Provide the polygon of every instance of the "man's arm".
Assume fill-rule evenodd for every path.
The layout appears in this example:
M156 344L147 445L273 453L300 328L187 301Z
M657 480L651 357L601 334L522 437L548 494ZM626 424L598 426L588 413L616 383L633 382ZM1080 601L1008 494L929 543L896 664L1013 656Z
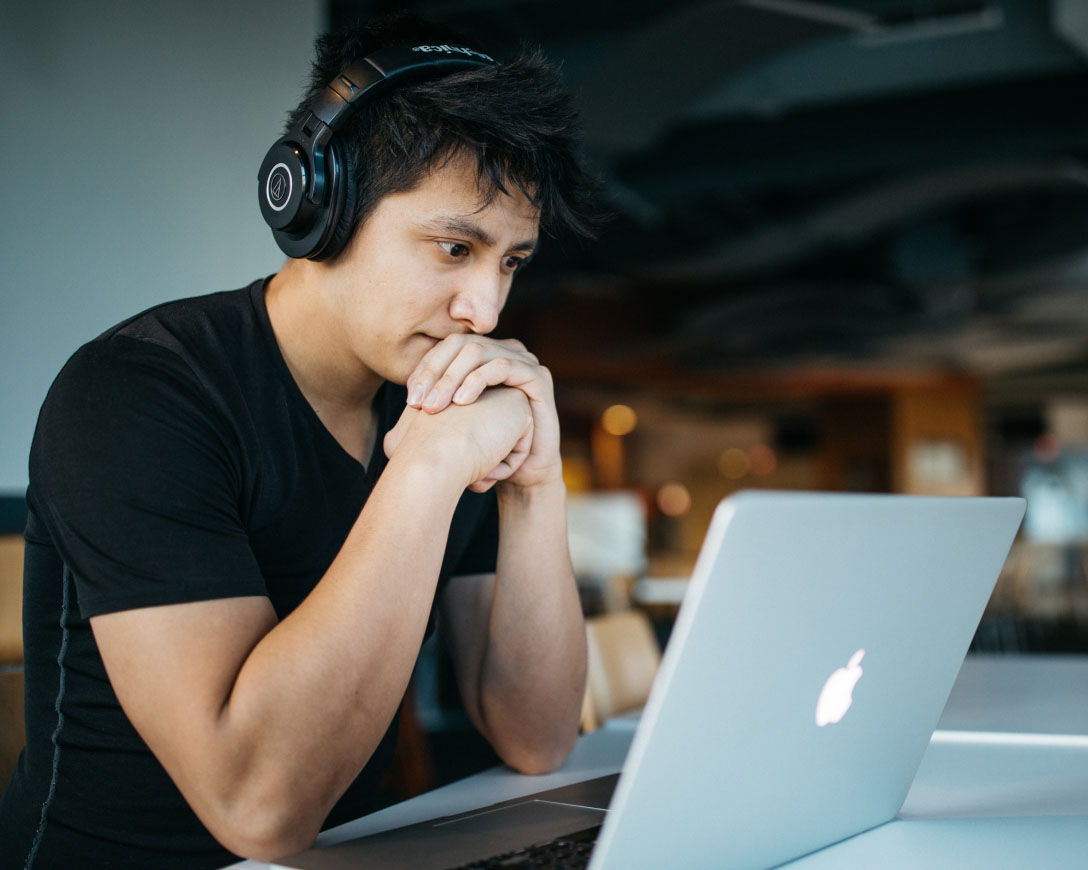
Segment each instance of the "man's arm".
M453 407L470 405L497 384L523 391L533 414L533 436L528 453L519 464L496 470L500 533L496 578L453 578L442 597L443 630L448 637L461 692L469 716L505 761L522 772L542 772L559 767L576 741L585 679L586 655L584 622L569 557L557 416L550 373L519 341L497 341L476 334L449 336L426 355L407 382L422 412L440 416Z
M564 490L561 479L554 487L510 492L499 487L500 542L496 575L457 576L448 583L441 600L441 630L450 647L462 696L470 718L504 761L523 773L544 773L555 769L566 759L577 737L586 666L585 629L567 548Z
M495 391L477 411L440 418L423 416L409 427L335 560L313 591L294 612L278 623L266 598L249 597L146 608L92 617L91 624L113 687L128 717L206 826L225 847L243 856L269 859L310 845L331 807L369 759L401 700L422 640L454 508L464 488L495 466L532 427L525 399L515 391Z

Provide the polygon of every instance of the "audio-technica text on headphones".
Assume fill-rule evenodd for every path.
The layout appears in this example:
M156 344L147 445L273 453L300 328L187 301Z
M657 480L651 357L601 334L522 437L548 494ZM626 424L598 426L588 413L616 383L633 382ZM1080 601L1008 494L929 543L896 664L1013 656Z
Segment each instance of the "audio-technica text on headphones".
M348 167L332 135L361 103L403 82L436 77L468 68L498 64L492 57L466 47L444 44L423 44L380 49L347 65L323 91L302 121L278 140L268 151L258 173L260 210L280 249L290 257L320 260L334 256L347 239L334 238L343 213L353 207L348 201Z

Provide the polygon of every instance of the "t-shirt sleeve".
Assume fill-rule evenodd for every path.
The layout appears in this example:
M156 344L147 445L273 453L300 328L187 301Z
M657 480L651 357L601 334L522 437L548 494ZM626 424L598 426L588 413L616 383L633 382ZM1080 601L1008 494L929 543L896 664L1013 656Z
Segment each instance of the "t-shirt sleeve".
M242 467L227 415L183 359L169 349L123 336L88 344L73 356L52 386L40 414L31 452L29 495L75 583L80 612L85 618L116 610L268 592L240 518Z

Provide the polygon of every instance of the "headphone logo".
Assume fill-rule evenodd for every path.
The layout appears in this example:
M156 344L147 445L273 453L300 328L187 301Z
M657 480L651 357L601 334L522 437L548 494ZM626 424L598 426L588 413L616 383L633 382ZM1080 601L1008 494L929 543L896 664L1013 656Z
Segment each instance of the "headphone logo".
M496 63L495 59L484 53L466 47L446 44L439 45L418 45L411 48L412 52L421 52L425 53L436 52L450 54L460 54L472 59L480 59L487 62Z
M266 198L269 205L274 211L281 211L286 206L292 191L292 181L290 173L286 165L281 162L274 166L268 176L266 183Z

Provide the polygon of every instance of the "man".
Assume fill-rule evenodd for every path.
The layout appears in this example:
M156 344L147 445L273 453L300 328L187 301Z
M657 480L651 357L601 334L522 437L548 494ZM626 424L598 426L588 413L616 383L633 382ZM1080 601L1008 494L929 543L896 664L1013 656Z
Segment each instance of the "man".
M436 607L469 717L508 764L528 774L555 769L576 740L585 665L584 630L567 552L557 419L549 374L519 342L489 339L516 275L538 245L540 228L586 230L589 184L576 156L572 112L553 68L528 55L503 65L488 63L400 86L359 108L335 133L351 188L340 249L288 261L279 273L242 290L165 304L121 324L79 350L61 372L43 406L31 453L25 594L28 746L0 807L0 841L5 867L216 867L242 856L267 859L308 847L321 828L365 813L392 748L392 723ZM385 46L457 42L447 34L399 17L378 27L320 39L312 88L288 124L296 126L349 63Z

